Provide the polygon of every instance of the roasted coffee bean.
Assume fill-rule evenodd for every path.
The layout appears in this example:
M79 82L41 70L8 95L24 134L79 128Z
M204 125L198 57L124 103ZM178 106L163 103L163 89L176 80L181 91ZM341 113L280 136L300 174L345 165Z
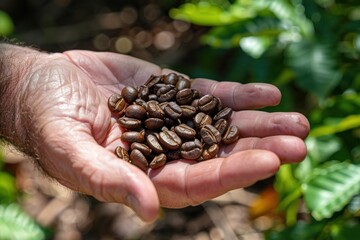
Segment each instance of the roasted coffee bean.
M131 86L127 86L122 89L121 94L124 99L126 103L131 104L132 104L135 99L137 98L137 93L138 95L137 89Z
M224 134L227 130L229 125L227 120L223 119L220 119L216 121L214 125L215 128L219 131L222 136L224 135Z
M217 112L221 111L224 107L220 98L216 97L218 103L217 104L216 110Z
M193 93L193 99L197 99L200 98L200 92L198 90L194 89L192 89Z
M168 103L169 102L161 102L160 104L159 102L159 107L163 110L164 110Z
M147 109L147 105L146 101L142 100L144 99L137 98L134 102L134 104L139 105L145 108L146 109Z
M196 128L200 129L204 126L207 125L211 125L212 123L212 118L208 115L202 112L200 112L196 114L193 121L194 121L194 124Z
M196 141L190 141L186 142L181 145L181 154L183 158L193 160L198 159L202 154L202 146L201 142L197 139L194 140Z
M185 78L186 77L181 76L177 77L179 78L176 84L176 88L177 90L181 90L186 88L190 88L191 84L190 80Z
M149 101L153 100L157 101L157 95L155 94L149 94L148 99Z
M143 85L139 87L138 90L138 98L142 99L146 101L148 100L149 96L149 88L147 86Z
M108 100L108 106L111 112L115 113L119 113L123 112L126 106L126 102L125 101L120 94L114 94L110 96Z
M117 157L124 160L128 162L130 161L130 158L127 150L120 146L117 146L115 149L115 153Z
M182 157L180 149L176 149L178 150L171 150L166 153L167 157L168 162L169 161L182 159L184 157Z
M160 102L164 102L169 101L173 98L174 98L177 92L174 86L172 85L165 85L158 90L156 94L158 97L158 101Z
M194 124L194 121L191 119L186 119L182 122L191 128L195 129L196 128Z
M192 118L196 115L197 111L195 107L188 105L181 105L182 115L183 118Z
M177 74L174 73L170 73L168 74L164 77L163 82L166 84L174 85L175 86L178 81L179 78Z
M168 127L171 127L176 125L180 122L177 120L175 120L171 118L167 117L165 117L164 120L164 125Z
M223 143L228 144L229 144L236 142L239 138L240 132L238 127L233 125L229 127L222 139Z
M179 90L176 94L176 101L179 105L183 105L190 104L193 100L193 90L189 88L184 88L186 89Z
M142 124L141 120L134 118L124 117L120 117L117 121L121 127L125 128L129 130L135 130L140 128Z
M142 152L144 156L148 156L150 155L152 151L150 147L143 143L141 143L135 142L131 144L130 149L132 150L136 149Z
M209 112L216 108L218 102L217 98L216 98L212 95L207 94L200 98L198 102L198 106L199 110L203 111L204 112Z
M153 93L157 94L157 91L162 87L167 86L167 84L163 83L158 83L154 85L153 88Z
M121 138L121 140L127 142L131 143L136 142L144 142L145 138L145 131L143 130L139 131L141 132L135 131L129 131L122 133Z
M206 160L211 159L216 157L219 151L219 147L218 144L214 144L205 149L204 150L202 153L202 160Z
M127 117L139 119L143 119L147 114L146 110L145 108L141 106L136 104L132 104L132 105L127 106L125 110L125 114Z
M198 110L199 103L199 99L195 99L191 102L191 106L195 107L196 110Z
M152 161L150 162L149 166L152 170L153 169L159 168L165 165L167 159L166 155L162 153L163 154L160 154L154 157Z
M146 128L149 129L161 129L164 125L164 120L163 120L159 118L149 118L144 121L144 123Z
M200 133L201 137L206 144L211 145L216 144L220 142L222 138L220 133L214 126L210 125L206 125L200 129Z
M196 135L196 130L190 127L185 124L181 124L175 127L174 126L174 130L179 137L183 139L194 139Z
M164 147L171 150L175 150L179 148L181 146L182 142L181 138L173 131L167 129L163 129L162 132L159 133L159 140Z
M214 121L216 121L220 119L227 119L231 116L232 112L232 109L228 107L226 107L224 108L217 113L213 118Z
M146 142L149 147L156 153L163 153L164 151L164 149L160 143L157 137L153 134L149 134L146 138Z
M175 120L179 119L182 115L182 110L180 106L174 102L169 102L164 109L165 114L169 117Z
M144 85L148 87L149 89L153 87L156 84L162 81L162 76L151 75Z
M146 158L143 154L142 152L137 149L135 149L131 151L130 156L131 163L138 167L144 171L146 171L148 168L148 163Z
M158 118L163 119L165 115L165 112L162 110L157 101L150 101L148 102L147 103L147 108L148 116L151 118Z

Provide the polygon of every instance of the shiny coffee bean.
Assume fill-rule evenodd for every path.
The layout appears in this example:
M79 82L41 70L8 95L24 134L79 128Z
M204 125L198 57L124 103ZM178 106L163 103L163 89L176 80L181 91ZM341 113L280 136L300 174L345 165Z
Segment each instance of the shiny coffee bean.
M157 95L155 94L149 94L148 99L149 101L153 100L157 101Z
M219 146L218 144L214 144L205 149L204 150L202 154L202 159L205 160L211 159L216 157L219 151Z
M108 100L108 106L111 112L115 113L119 113L123 112L126 107L126 103L125 101L120 94L114 94L110 96Z
M121 140L127 142L131 143L136 142L144 142L145 138L145 131L143 130L139 131L141 132L134 131L130 131L124 132L121 136Z
M182 115L183 118L192 118L196 115L197 111L195 107L188 105L181 105Z
M158 97L158 101L160 102L164 102L169 101L173 98L174 98L177 92L174 86L172 85L165 85L158 90L156 94Z
M166 155L162 153L163 154L160 154L154 157L152 161L150 162L149 167L152 169L160 168L160 167L164 166L167 160L167 159Z
M176 98L176 102L180 105L184 105L191 104L191 103L193 100L193 93L192 89L188 88L186 88L177 92L175 98Z
M149 118L144 121L144 123L146 128L149 129L161 129L164 125L164 120L163 120L159 118Z
M211 145L216 144L220 142L222 138L220 133L214 126L210 125L206 125L200 129L200 133L201 137L203 140L207 145Z
M127 106L125 110L125 114L127 117L139 119L143 119L147 114L146 110L145 108L141 106L136 104L132 104L132 105Z
M164 77L163 82L166 84L174 85L175 86L178 81L178 79L179 79L177 74L175 73L170 73L168 74Z
M146 158L142 153L142 152L137 149L135 149L131 151L130 156L131 163L138 167L144 171L146 171L148 168L148 163Z
M216 108L217 104L218 104L218 100L213 95L207 94L200 98L198 102L198 106L199 110L205 112L209 112Z
M138 98L142 99L146 101L149 99L149 88L147 86L143 85L139 87L138 90Z
M130 161L130 158L127 150L120 146L117 146L115 150L115 153L117 157L124 160L128 162Z
M199 103L198 105L199 101L199 99L195 99L191 102L191 106L195 107L196 110L198 110Z
M178 80L176 84L176 88L177 90L181 90L186 88L190 88L191 84L190 80L180 75Z
M213 118L214 121L216 121L220 119L226 119L230 118L230 117L232 113L232 109L228 107L226 107L224 108L217 113Z
M181 146L182 142L181 138L173 131L167 129L163 129L162 132L159 133L159 140L164 147L170 150L175 150L179 148Z
M202 112L200 112L196 114L193 120L194 124L196 128L200 129L204 126L207 125L211 125L212 123L212 118L208 115Z
M218 104L217 102L217 106L215 110L218 112L222 110L224 107L222 102L220 98L216 97Z
M157 91L162 87L167 86L167 84L163 83L158 83L154 85L153 88L153 93L157 94Z
M201 97L200 94L201 93L197 90L195 89L192 89L193 93L193 99L197 99Z
M179 120L177 120L167 117L165 117L164 120L164 125L168 127L171 127L177 125L179 122Z
M164 151L164 149L160 143L157 137L153 134L149 134L146 138L146 142L149 147L156 153L163 153Z
M165 114L170 118L174 119L175 120L180 119L182 115L182 110L180 106L174 102L169 102L164 109Z
M143 143L133 142L130 147L131 151L132 150L136 149L142 152L144 156L149 156L152 152L151 148L145 144Z
M166 153L168 161L177 160L184 158L182 157L180 149L176 149L178 150L173 150L169 151Z
M174 130L179 137L183 139L194 139L196 135L196 130L190 127L185 124L181 124L175 127L174 126Z
M141 120L134 118L124 117L120 117L117 121L121 127L125 128L129 130L135 130L140 128L142 124Z
M163 119L165 115L165 112L162 110L157 101L149 101L147 104L147 108L148 116L152 118L158 118Z
M144 99L137 98L133 103L137 105L139 105L146 109L147 109L147 105L146 101L142 100Z
M235 142L239 139L240 133L240 131L238 127L233 125L231 126L230 126L224 135L222 139L222 142L226 144L230 144Z
M181 154L183 158L193 160L198 159L202 154L202 146L201 142L197 139L194 140L196 141L191 141L183 143L181 146Z
M148 87L149 89L153 87L156 84L162 81L162 76L152 75L151 75L144 85Z
M214 127L219 131L222 136L223 136L226 131L227 131L229 124L227 120L223 119L221 119L217 120L214 124Z
M137 97L137 89L131 86L127 86L122 89L121 94L124 99L126 103L130 104L134 103L133 102Z

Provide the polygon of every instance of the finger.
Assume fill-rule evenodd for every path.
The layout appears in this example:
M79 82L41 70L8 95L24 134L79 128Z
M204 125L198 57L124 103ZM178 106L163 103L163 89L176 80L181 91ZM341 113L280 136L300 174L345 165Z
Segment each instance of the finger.
M297 137L291 136L283 136L273 136L262 138L251 137L247 138L240 139L235 143L230 145L226 145L221 148L219 154L220 157L226 157L236 152L254 149L268 150L276 154L279 158L282 164L289 163L296 163L302 161L306 156L307 151L306 146L303 140Z
M204 94L211 94L220 98L224 105L229 107L235 110L252 109L261 108L267 106L274 106L280 103L281 96L281 92L274 86L269 84L261 83L255 83L243 84L232 82L219 82L211 80L203 79L194 79L192 82L192 87L198 90Z
M155 188L145 173L140 170L136 167L118 158L113 154L90 140L76 139L76 142L70 141L68 145L60 144L51 144L51 146L44 145L41 150L42 152L46 151L46 156L54 156L51 162L44 163L45 167L51 176L55 177L60 183L76 191L93 196L101 201L122 203L130 207L145 221L152 221L158 216L159 202ZM62 156L58 160L56 156Z
M233 113L232 120L231 124L239 127L240 133L240 138L249 137L263 137L275 135L291 135L296 136L303 139L308 135L310 127L309 123L306 117L300 113L294 112L277 112L271 113L259 111L241 111Z
M162 207L179 208L191 205L195 205L221 195L231 190L248 186L262 179L268 178L278 170L280 162L277 156L272 152L261 150L249 150L236 153L224 158L218 158L201 162L194 164L188 164L192 161L174 161L167 164L162 168L153 170L149 172L149 176L153 182L158 192Z

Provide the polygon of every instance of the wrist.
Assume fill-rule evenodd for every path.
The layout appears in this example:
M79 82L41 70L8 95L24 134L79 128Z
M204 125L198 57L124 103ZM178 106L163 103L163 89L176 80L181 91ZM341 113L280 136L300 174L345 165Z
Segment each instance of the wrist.
M0 137L4 139L15 146L21 151L31 156L35 156L37 155L33 149L28 147L29 145L29 138L26 123L23 118L24 114L30 114L24 111L26 107L23 98L26 87L28 83L26 79L34 65L38 56L40 53L38 51L28 48L4 43L0 43L0 113L1 111L0 120Z

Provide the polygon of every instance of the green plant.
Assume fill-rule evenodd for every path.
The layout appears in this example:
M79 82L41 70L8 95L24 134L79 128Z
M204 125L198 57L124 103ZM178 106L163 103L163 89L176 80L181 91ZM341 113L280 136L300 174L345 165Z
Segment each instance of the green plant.
M306 141L308 148L308 155L302 163L282 166L276 177L274 185L280 199L278 210L285 215L284 224L276 226L266 234L268 239L349 239L359 233L360 195L360 68L359 64L360 50L360 4L350 0L338 2L327 0L306 1L294 0L255 1L241 0L230 1L224 0L198 0L188 2L169 12L173 18L204 26L209 30L201 36L202 43L210 47L200 54L197 66L186 70L194 75L201 74L220 79L247 82L269 82L278 86L283 93L283 103L278 107L266 110L295 111L302 112L308 117L312 127L310 135ZM300 212L301 206L305 206L307 218L300 218L304 213Z
M0 37L3 36L7 36L11 35L14 29L14 25L12 20L10 16L5 12L0 10Z

